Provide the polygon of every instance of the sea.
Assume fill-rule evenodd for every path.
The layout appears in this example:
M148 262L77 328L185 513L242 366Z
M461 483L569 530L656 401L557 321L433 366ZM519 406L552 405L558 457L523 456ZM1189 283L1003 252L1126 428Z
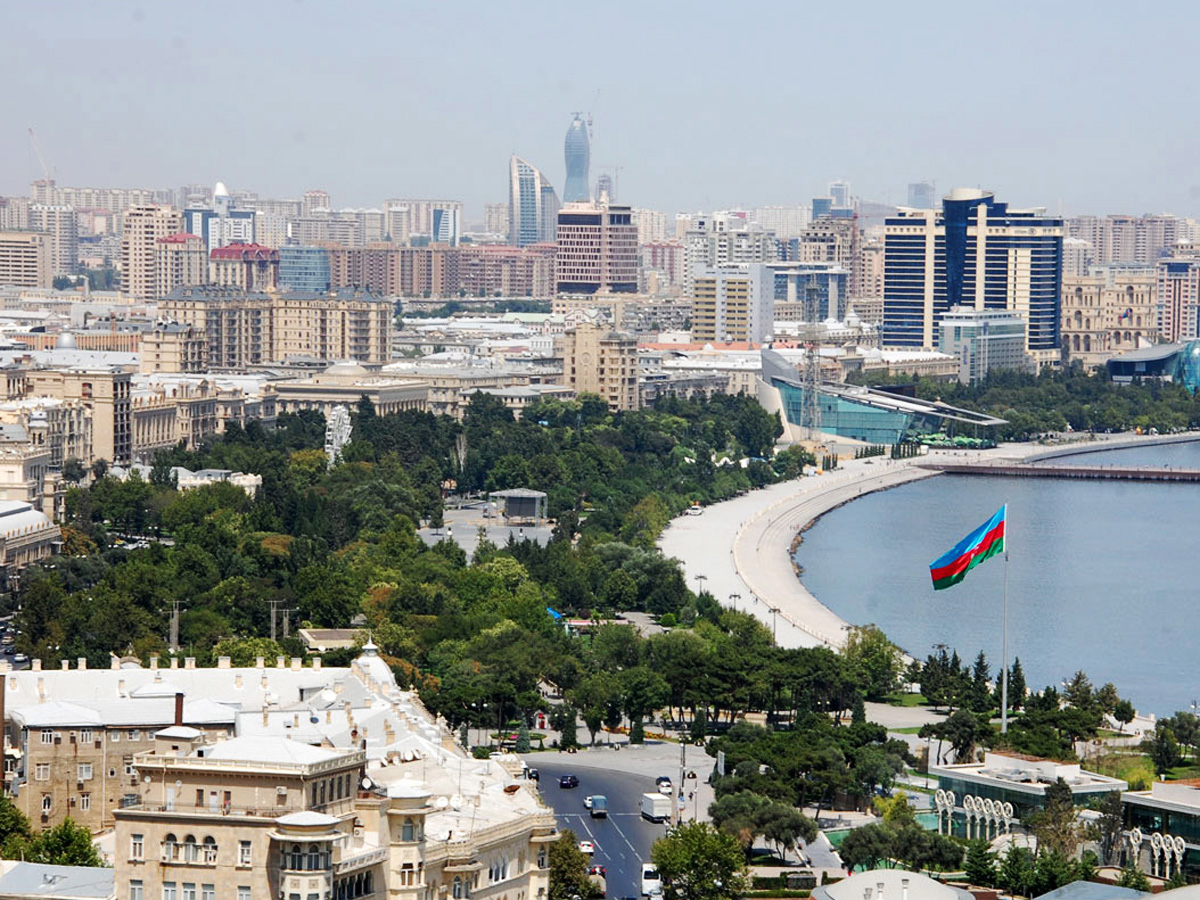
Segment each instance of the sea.
M971 663L982 648L996 672L1002 657L1005 581L1007 576L1009 655L1019 657L1030 687L1059 686L1081 668L1097 687L1110 681L1143 715L1200 709L1200 483L1161 483L942 475L860 498L823 516L805 533L795 555L808 590L848 622L876 625L909 654L922 659L943 643ZM1007 502L1008 561L996 556L971 571L960 585L934 592L928 565ZM1166 466L1200 469L1199 441L1072 455L1043 463L1127 466Z

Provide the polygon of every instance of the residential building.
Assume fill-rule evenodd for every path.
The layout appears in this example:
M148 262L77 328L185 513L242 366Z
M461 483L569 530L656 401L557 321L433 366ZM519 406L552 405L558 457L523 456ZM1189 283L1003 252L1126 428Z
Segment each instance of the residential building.
M634 208L632 212L633 220L637 227L639 245L665 241L669 238L674 238L674 231L668 229L668 218L666 214L656 210L640 208Z
M1092 260L1098 264L1155 264L1159 258L1172 253L1178 239L1183 237L1181 221L1172 214L1138 216L1120 215L1098 216L1078 216L1065 220L1065 236L1086 241L1092 249Z
M53 273L50 244L47 236L41 233L26 231L0 231L0 285L20 287L51 288L53 283Z
M354 407L364 395L371 401L378 415L384 415L405 410L424 411L427 407L429 384L422 379L415 378L393 377L380 373L373 374L364 367L352 362L339 362L310 377L275 381L271 384L276 396L278 409L282 413L294 413L304 410L316 410L327 417L336 406Z
M775 235L752 223L748 223L744 214L719 212L709 216L694 216L684 237L684 293L690 296L694 274L699 270L730 264L769 262L779 259L779 246Z
M38 180L32 183L29 196L35 204L69 206L77 210L88 209L121 213L135 206L171 202L171 192L136 189L73 187L58 186L54 180Z
M699 342L761 342L770 338L774 329L775 273L763 263L709 267L693 276L692 340Z
M1006 370L1022 372L1030 370L1030 359L1025 352L1025 320L1015 313L1004 310L981 310L970 307L955 307L944 313L939 323L938 351L958 358L960 362L959 381L965 384L976 384L993 371Z
M1047 216L1043 209L1011 210L990 192L959 188L943 199L942 210L901 210L886 220L883 342L888 347L933 348L937 338L937 326L945 312L955 306L1009 310L1026 319L1026 349L1041 363L1059 362L1063 224L1060 218Z
M252 243L232 242L209 252L209 283L218 287L233 288L249 292L276 290L279 286L280 255L278 250Z
M328 210L332 209L332 203L330 194L323 190L309 190L304 193L302 203L301 214L306 217L311 215L316 210Z
M929 181L908 183L907 206L916 209L933 209L936 205L935 185Z
M860 235L857 218L853 216L822 215L815 217L804 228L797 238L780 243L780 259L805 263L826 263L838 265L851 273L849 288L852 296L858 296L860 290L857 277Z
M509 173L509 241L517 246L554 241L559 203L553 188L540 171L526 161L514 155L510 158Z
M196 235L181 233L158 238L156 242L155 285L155 297L163 297L178 287L205 284L209 279L208 254L203 239Z
M255 211L251 209L240 209L235 198L231 196L223 183L217 182L213 190L211 207L187 208L183 213L184 230L202 237L209 252L235 242L249 244L255 242Z
M1063 278L1075 276L1086 276L1091 265L1095 263L1093 246L1085 240L1066 236L1063 241Z
M350 208L339 210L317 209L295 221L291 236L300 243L306 245L332 245L359 248L383 241L387 231L385 212L378 209L361 209Z
M1094 269L1097 274L1077 276L1065 275L1063 281L1062 304L1062 340L1067 359L1080 362L1087 368L1098 367L1117 354L1160 341L1156 272L1140 267L1130 270L1125 267L1101 266Z
M754 213L754 220L763 230L773 233L781 242L800 237L809 221L809 209L803 205L794 206L769 206L757 208Z
M178 234L183 230L183 219L180 213L167 206L155 205L139 205L128 208L122 219L121 255L122 295L137 300L156 300L158 244L160 238Z
M18 500L0 501L0 587L7 591L14 590L21 572L27 567L40 562L61 551L62 545L61 531L46 513L41 511L29 502Z
M279 246L279 286L282 290L319 293L328 291L332 288L329 250L320 247L290 245Z
M564 143L564 154L566 173L562 198L564 203L588 203L591 199L589 185L590 150L587 125L577 113L569 126Z
M192 325L169 322L161 322L142 334L140 349L140 373L202 373L208 370L208 338L202 330Z
M24 373L27 397L50 397L82 405L89 411L92 424L92 453L94 458L107 460L110 464L128 464L132 459L131 399L131 373L120 367L114 366L109 368L31 369Z
M82 400L69 400L43 396L13 398L0 403L0 424L18 426L26 432L29 447L48 453L46 465L50 470L59 471L66 459L73 458L89 464L93 459L92 444L92 420L91 411ZM30 476L21 480L37 480ZM36 502L30 496L28 502Z
M1172 256L1158 260L1156 267L1158 319L1159 333L1164 341L1173 342L1200 338L1200 252L1189 242L1184 242L1177 246Z
M54 275L75 275L78 270L78 223L75 210L71 206L35 204L29 207L29 227L47 235L49 241L51 257L51 265Z
M555 295L555 258L558 246L551 244L532 244L525 247L494 245L464 246L458 250L459 286L467 297L524 297L548 299Z
M556 293L593 294L599 292L637 292L637 230L632 221L632 209L626 206L598 206L581 203L567 203L558 214L556 269Z
M9 231L25 231L30 229L30 200L25 197L0 197L0 232Z
M677 241L654 241L641 244L641 268L643 273L649 270L661 273L664 284L672 286L682 286L685 280L685 252L683 244Z
M333 248L328 250L330 265L330 281L334 289L349 287L362 288L382 297L440 297L457 296L460 288L459 257L462 249L439 245L420 247L399 247L387 241L364 248Z
M387 232L391 235L391 240L398 243L407 243L411 236L424 236L431 240L457 245L463 206L462 202L457 200L413 199L391 199L384 202L384 211L388 218ZM401 215L404 220L402 224L397 221ZM438 237L439 232L446 237Z
M606 400L611 411L639 409L637 340L629 334L611 331L604 327L588 324L567 331L563 340L563 382L578 394L587 393L595 394Z
M158 304L159 314L205 333L209 341L208 360L210 368L224 370L244 370L250 367L282 362L291 357L332 361L349 359L372 365L390 362L393 304L366 291L347 289L326 293L249 292L215 287L180 288Z
M849 292L850 274L845 268L833 263L772 262L764 265L770 274L774 300L776 305L772 311L773 317L778 318L778 304L796 304L800 307L798 316L794 320L818 322L825 320L844 321L849 313ZM807 317L804 312L805 305L811 310ZM769 334L772 329L768 328L763 334ZM758 341L764 338L751 338Z
M486 232L507 238L509 234L509 212L508 205L503 203L485 204L484 213L484 227Z

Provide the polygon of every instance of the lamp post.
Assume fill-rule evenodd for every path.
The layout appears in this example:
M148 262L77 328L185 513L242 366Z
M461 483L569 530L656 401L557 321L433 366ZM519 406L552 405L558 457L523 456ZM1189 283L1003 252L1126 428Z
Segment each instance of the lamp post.
M704 591L704 583L708 577L702 574L697 574L695 578L699 585L698 592L697 590L698 595Z
M779 607L775 606L769 606L768 608L772 616L772 629L773 641L776 641L777 635L777 615L780 611Z
M733 606L733 608L736 612L738 609L738 602L741 598L740 593L730 593L729 598Z

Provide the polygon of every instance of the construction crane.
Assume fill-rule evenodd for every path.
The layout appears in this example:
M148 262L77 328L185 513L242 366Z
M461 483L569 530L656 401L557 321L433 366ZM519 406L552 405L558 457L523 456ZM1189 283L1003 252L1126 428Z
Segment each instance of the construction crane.
M48 163L42 151L33 127L29 126L28 131L31 144L35 154L42 169L45 180L49 182L54 180L54 173Z
M804 367L802 375L803 394L800 424L805 431L808 440L816 441L820 440L821 424L821 411L819 397L822 380L820 368L820 349L823 328L819 322L818 291L815 277L811 277L807 285L803 285L802 308L803 323L798 334L804 350Z

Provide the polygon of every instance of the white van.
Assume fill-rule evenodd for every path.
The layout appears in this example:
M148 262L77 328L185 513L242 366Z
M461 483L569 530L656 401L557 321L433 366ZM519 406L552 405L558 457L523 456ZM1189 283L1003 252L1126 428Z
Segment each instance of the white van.
M653 863L643 863L641 869L641 896L649 898L660 898L662 894L662 882L658 871Z

